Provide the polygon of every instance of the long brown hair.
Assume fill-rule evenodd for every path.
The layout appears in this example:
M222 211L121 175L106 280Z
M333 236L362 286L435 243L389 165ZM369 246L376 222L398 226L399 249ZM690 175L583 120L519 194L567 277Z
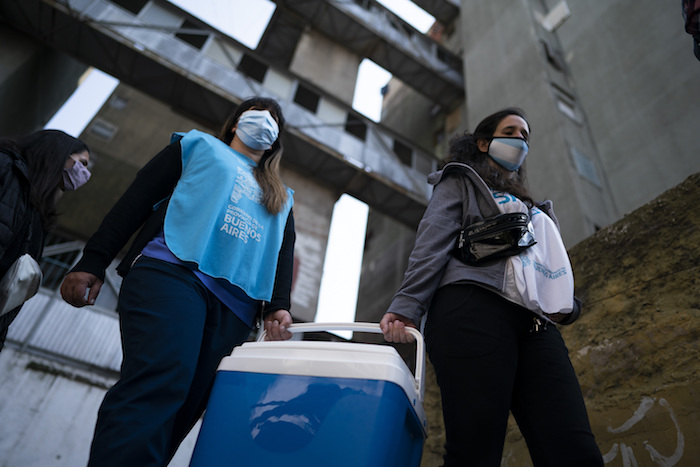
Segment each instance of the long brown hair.
M487 154L479 149L477 141L481 139L491 140L500 122L509 115L515 115L527 121L524 110L514 107L510 107L497 112L483 119L477 126L473 133L466 132L462 135L451 139L449 146L449 155L445 162L454 161L459 161L467 163L481 176L490 188L501 191L507 192L517 197L531 207L536 204L526 187L525 169L523 165L509 177L504 176L504 171L492 165Z
M286 188L280 176L280 166L282 151L280 139L285 124L285 120L280 106L274 99L256 96L243 101L234 111L222 126L219 138L229 146L235 134L231 130L236 124L240 116L243 112L252 108L260 110L268 110L277 121L279 128L279 136L270 149L265 151L258 165L254 168L253 173L263 193L262 201L268 211L272 214L278 214L284 206L288 197Z

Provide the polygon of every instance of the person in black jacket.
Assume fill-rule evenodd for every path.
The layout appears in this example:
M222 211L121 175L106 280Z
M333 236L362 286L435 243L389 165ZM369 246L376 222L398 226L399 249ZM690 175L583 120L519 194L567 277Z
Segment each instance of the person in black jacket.
M281 150L279 136L285 124L280 106L272 99L257 97L242 102L223 126L219 138L195 130L173 135L172 142L144 166L86 245L82 259L66 277L60 291L65 300L75 306L92 305L104 280L104 271L133 234L140 230L126 256L117 269L124 277L118 303L123 347L123 361L119 381L109 390L100 409L90 454L90 466L165 466L205 408L220 360L247 338L261 309L269 339L289 339L291 335L287 328L293 322L289 312L295 232L292 211L292 191L283 185L279 173Z
M88 148L83 142L59 130L42 130L23 137L0 139L0 278L4 275L17 258L27 252L38 261L42 256L44 237L56 223L56 203L62 191L74 191L91 177L87 166L90 156ZM0 316L0 351L3 347L9 326L20 312L20 306Z

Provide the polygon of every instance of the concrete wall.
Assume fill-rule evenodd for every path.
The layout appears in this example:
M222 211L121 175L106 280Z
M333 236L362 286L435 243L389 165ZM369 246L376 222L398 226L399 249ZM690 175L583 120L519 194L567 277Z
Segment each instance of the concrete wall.
M310 30L304 32L300 40L290 66L290 71L308 80L323 90L336 97L348 105L352 105L358 69L362 58L316 32Z
M576 289L584 304L584 311L580 320L562 331L585 398L593 431L608 466L694 466L700 458L700 405L698 401L700 382L697 377L700 359L700 300L697 260L700 242L700 210L696 201L700 196L700 173L696 173L677 186L576 246L570 252L576 278ZM515 426L511 425L502 466L528 466L524 443Z
M97 228L108 211L132 182L138 170L170 142L171 134L176 131L188 131L194 128L215 133L217 129L201 127L198 123L175 112L168 106L124 84L120 84L99 111L80 136L91 150L91 180L79 191L64 194L59 205L59 226L61 230L85 241ZM104 127L113 130L112 138L105 138Z
M329 233L332 214L337 197L337 193L325 186L313 181L303 174L288 168L283 168L282 176L286 184L295 190L294 199L294 212L296 235L293 285L291 298L292 302L291 312L296 321L314 322L318 303L319 292Z
M364 256L359 287L356 321L378 322L386 311L394 294L401 282L407 265L408 256L413 246L415 238L415 231L371 209L368 219Z
M0 23L0 110L0 135L6 136L27 134L40 129L45 125L77 87L79 78L86 70L87 66L68 56L52 49Z
M572 17L557 30L565 52L567 62L576 80L578 94L588 117L589 124L620 215L635 209L684 180L687 175L700 170L700 158L698 154L698 123L700 119L700 64L692 52L692 39L684 30L680 1L630 0L605 1L601 0L577 0L568 2ZM556 1L548 0L546 4L553 5Z
M585 114L578 107L575 91L576 76L557 70L547 58L544 40L556 54L559 48L556 35L548 33L534 20L538 2L498 0L478 3L464 2L461 18L464 44L464 68L466 88L467 127L471 130L486 116L504 107L515 106L523 108L527 114L531 129L530 153L525 165L532 194L537 199L549 198L554 201L565 244L571 246L617 218L605 180L596 186L582 177L574 158L575 150L597 168L595 146L586 123ZM564 114L559 107L563 95L574 105L575 119Z
M74 367L6 346L0 355L0 390L4 396L0 400L0 417L4 422L0 424L0 467L43 467L49 465L53 467L72 467L86 465L98 410L107 389L115 382L113 378L79 370ZM169 466L174 467L184 467L188 465L199 429L199 422L184 441Z

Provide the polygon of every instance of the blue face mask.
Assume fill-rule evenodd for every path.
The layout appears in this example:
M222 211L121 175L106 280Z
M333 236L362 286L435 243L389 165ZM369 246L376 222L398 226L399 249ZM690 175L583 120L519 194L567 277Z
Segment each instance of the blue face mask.
M251 149L258 150L266 150L271 148L273 143L277 140L279 133L279 126L268 110L249 110L242 113L238 120L236 129L236 133L242 142Z
M524 161L529 149L528 143L520 138L512 137L500 137L492 139L488 149L488 154L493 160L506 169L510 171L517 171Z

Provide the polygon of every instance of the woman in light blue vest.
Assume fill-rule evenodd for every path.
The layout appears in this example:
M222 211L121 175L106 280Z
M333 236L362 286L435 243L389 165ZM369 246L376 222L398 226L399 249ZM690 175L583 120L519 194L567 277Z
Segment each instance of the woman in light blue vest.
M99 412L89 466L165 466L205 408L219 361L247 338L260 310L270 339L277 340L292 337L287 328L293 322L289 313L294 241L293 192L283 184L279 174L281 151L279 136L285 124L281 109L275 100L257 97L244 101L224 124L218 138L196 130L173 134L171 142L142 169L87 244L82 259L66 277L60 290L65 300L75 306L93 305L104 279L105 269L134 233L141 229L124 260L117 269L124 279L118 303L124 355L120 379L107 394Z

